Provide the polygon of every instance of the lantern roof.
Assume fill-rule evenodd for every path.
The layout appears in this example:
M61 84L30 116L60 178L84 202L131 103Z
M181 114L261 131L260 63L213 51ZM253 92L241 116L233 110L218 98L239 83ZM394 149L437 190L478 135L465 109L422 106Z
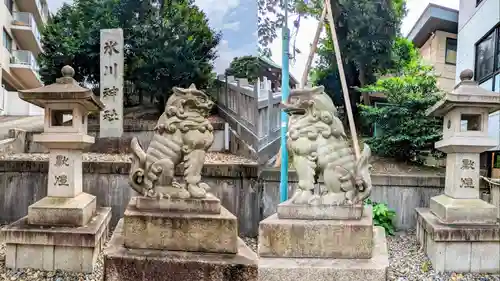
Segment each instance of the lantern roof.
M460 82L455 86L453 91L445 94L443 98L433 106L426 111L427 116L443 116L456 107L472 107L489 108L489 112L494 112L500 109L500 93L489 91L479 86L477 82L473 80L474 72L469 69L463 70L460 75Z
M45 108L48 103L69 103L74 102L82 105L89 110L100 110L104 109L104 105L93 93L90 89L80 86L74 78L75 71L71 66L67 65L61 69L62 76L61 78L57 78L55 83L37 88L33 89L19 91L19 97L23 100L41 107Z

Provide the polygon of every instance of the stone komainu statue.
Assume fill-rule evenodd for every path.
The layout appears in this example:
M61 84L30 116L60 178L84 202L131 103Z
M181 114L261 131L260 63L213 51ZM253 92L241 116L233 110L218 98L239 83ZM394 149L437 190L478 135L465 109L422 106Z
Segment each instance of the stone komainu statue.
M207 117L214 104L205 93L197 89L193 83L188 89L174 88L172 96L168 99L165 110L158 121L153 138L145 153L136 138L131 141L132 157L132 163L129 178L129 182L133 189L145 196L163 198L205 198L208 185L201 182L201 171L203 167L206 152L212 144L214 139L212 126ZM175 166L184 161L184 184L177 183L174 178Z
M372 186L369 172L370 168L369 161L371 152L366 143L360 159L356 161L354 152L350 146L341 121L338 117L337 110L329 96L324 91L324 86L308 89L297 89L291 91L288 101L283 105L284 109L290 116L287 137L287 144L292 163L299 179L298 188L292 198L293 203L302 204L356 204L361 202L369 196ZM320 175L324 178L324 187L318 194L314 193L314 187Z

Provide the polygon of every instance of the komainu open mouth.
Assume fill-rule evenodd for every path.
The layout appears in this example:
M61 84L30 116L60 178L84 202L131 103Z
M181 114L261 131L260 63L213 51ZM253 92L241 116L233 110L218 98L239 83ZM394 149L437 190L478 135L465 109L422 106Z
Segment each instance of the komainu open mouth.
M294 104L283 104L283 102L280 106L287 114L292 115L303 115L307 112L306 111L304 108L298 107Z

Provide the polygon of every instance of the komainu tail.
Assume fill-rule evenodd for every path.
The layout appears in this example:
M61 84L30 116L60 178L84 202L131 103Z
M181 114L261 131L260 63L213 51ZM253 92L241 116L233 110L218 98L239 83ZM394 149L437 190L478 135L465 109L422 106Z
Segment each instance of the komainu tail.
M131 169L129 175L129 183L134 190L140 194L144 196L146 190L148 190L152 188L151 184L147 184L145 176L146 154L139 144L138 140L134 137L131 142L131 148L132 152L131 159Z
M371 151L370 147L366 144L364 144L364 147L359 159L358 160L356 166L356 170L359 173L366 170L367 171L369 172L371 166L369 163L369 162L371 155Z
M355 176L355 182L359 192L356 197L355 201L362 202L370 196L372 185L370 173L371 166L369 162L371 155L371 151L370 147L366 144L364 144L364 148L356 164Z
M366 143L362 152L359 159L357 161L354 170L351 172L346 169L342 167L337 167L337 172L341 174L340 181L343 182L347 181L351 181L353 186L357 189L354 193L355 194L354 198L350 198L348 199L355 203L361 202L367 198L368 198L371 192L372 186L370 174L370 167L369 160L371 156L371 150Z

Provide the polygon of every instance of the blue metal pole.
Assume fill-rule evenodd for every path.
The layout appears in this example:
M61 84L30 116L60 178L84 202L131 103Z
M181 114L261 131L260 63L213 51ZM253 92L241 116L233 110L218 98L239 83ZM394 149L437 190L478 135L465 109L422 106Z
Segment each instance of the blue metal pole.
M289 86L289 42L288 15L288 0L283 0L285 12L284 13L284 25L282 29L282 81L281 85L282 93L282 103L285 103L288 99L290 87ZM288 154L286 142L286 137L288 121L288 115L281 109L281 162L280 185L280 202L285 202L288 198Z

